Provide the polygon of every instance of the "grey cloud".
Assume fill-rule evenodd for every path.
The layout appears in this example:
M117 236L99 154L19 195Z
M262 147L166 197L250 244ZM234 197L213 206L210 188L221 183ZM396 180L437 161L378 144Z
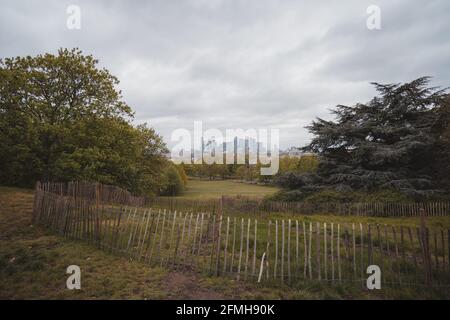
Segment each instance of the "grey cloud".
M202 120L207 128L244 128L279 127L283 147L304 145L311 138L304 127L317 116L331 118L328 109L340 103L347 104L369 100L375 93L369 82L393 82L408 81L423 75L434 76L433 85L448 86L450 81L450 23L448 18L450 3L444 0L430 2L392 1L385 0L375 1L381 8L382 30L372 32L366 28L366 9L373 0L331 1L258 0L248 1L231 0L141 1L126 2L122 1L50 0L32 2L3 0L0 16L0 57L55 52L60 47L77 47L99 59L102 65L119 77L125 101L136 110L136 123L147 122L155 127L169 143L171 131L181 127L191 129L195 120ZM80 5L82 13L82 30L70 31L65 28L66 9L69 4Z

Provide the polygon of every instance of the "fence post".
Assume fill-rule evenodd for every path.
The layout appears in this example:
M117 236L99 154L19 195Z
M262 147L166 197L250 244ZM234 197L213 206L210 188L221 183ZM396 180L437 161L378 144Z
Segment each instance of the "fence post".
M285 236L285 221L286 220L282 219L282 240L281 257L281 266L280 271L281 269L280 277L281 275L281 283L285 282L284 281L284 262Z
M423 252L424 265L425 269L425 279L426 285L431 285L432 283L432 279L431 258L429 248L429 240L428 229L426 228L425 217L425 212L423 208L421 208L420 211L420 223L421 221L420 230L420 235Z
M277 274L278 256L278 220L276 220L275 223L275 252L274 269L274 277L276 280Z
M296 220L296 269L295 274L298 275L300 274L299 255L299 229L298 220Z
M222 222L222 215L220 215L219 222L217 245L216 256L215 275L218 276L219 274L220 255L221 236Z
M448 245L447 243L448 255L448 262L447 267L448 265L448 270L450 273L450 229L448 229L447 232L447 239Z
M150 214L148 211L149 210L144 210L144 212L141 223L139 234L138 243L137 241L136 256L139 261L141 252L140 248L141 246L141 239L144 238L145 240L145 237L147 229L146 229L147 227ZM144 225L144 221L146 221L146 223L145 228ZM143 229L144 229L144 235L142 235ZM144 219L147 217L147 220Z
M303 272L304 278L305 280L307 276L307 269L308 263L307 265L308 257L307 239L306 226L305 222L304 220L302 224L303 228L304 248L304 268Z
M214 213L212 216L213 221L212 222L212 233L211 246L210 261L209 272L212 273L213 258L214 254L215 242L215 232L216 216ZM194 242L195 244L195 239Z
M317 222L316 227L316 247L317 253L316 251L317 259L317 266L318 276L318 280L320 280L322 279L321 272L321 260L320 255L321 257L320 248L320 224L321 223Z
M357 274L356 267L356 248L355 231L355 225L356 224L352 223L352 230L353 254L353 275L355 280L356 278L356 272Z
M238 270L237 279L239 282L240 278L241 263L242 259L243 244L244 232L244 220L245 219L241 218L241 233L240 250L239 255Z
M327 226L326 221L323 225L324 231L323 229L324 235L324 276L325 280L328 280L327 260L328 251L327 248Z
M399 283L401 284L402 280L401 279L401 274L400 263L399 261L400 259L398 245L396 228L393 226L391 226L393 234L394 239L395 251L396 260L397 270L397 274Z
M291 278L291 219L289 219L288 222L288 232L287 237L288 235L287 252L287 256L288 262L287 260L288 266L288 271L287 269L288 275L288 281L290 284Z
M446 270L446 261L445 244L444 235L444 231L445 230L441 229L441 242L442 254L443 267L442 269L444 273Z
M364 240L363 227L362 223L359 224L360 228L360 249L361 247L360 254L360 268L361 280L364 284L363 278L364 280Z
M225 242L224 255L224 259L223 274L227 273L226 272L227 260L228 251L227 253L228 248L229 236L230 218L228 215L227 219L226 236Z
M254 230L254 237L253 254L252 271L252 276L255 276L256 264L257 245L257 219L255 219L254 222L255 227Z
M178 224L177 225L177 229L176 242L173 256L172 261L172 266L173 268L176 264L177 255L180 241L180 236L181 238L180 232L181 224L182 214L180 211L180 220Z
M178 250L180 246L180 248L183 246L185 230L185 226L188 214L188 212L186 212L183 219L183 223L181 228L181 239L179 234L177 239L177 244L176 248L173 262L173 266L175 266L177 258L178 258L178 261L181 261L181 257L178 257ZM178 226L178 234L179 232L180 234L180 226ZM180 219L181 219L181 215L180 214ZM181 223L181 221L180 220L180 225Z
M259 275L257 281L259 284L260 282L262 277L263 271L263 267L265 259L266 253L265 251L262 256L261 261Z
M168 266L170 258L170 253L172 249L173 245L173 237L176 223L177 217L177 211L174 211L173 217L173 221L171 231L169 243L168 255L166 265Z
M340 249L340 224L338 224L337 227L337 254L338 272L338 277L340 282L342 281L341 270L341 266Z
M245 275L245 280L247 279L248 271L249 252L249 241L250 231L251 221L249 217L247 224L246 244L246 254L244 271Z
M166 210L164 210L163 215L163 219L161 229L160 241L158 249L158 254L160 261L160 265L162 268L162 259L163 261L162 253L164 237L164 231L166 214Z
M160 217L161 215L161 210L159 210L158 213L156 225L153 240L151 246L150 252L148 260L148 263L151 264L152 259L156 241L158 230Z
M201 216L200 227L199 240L197 254L197 259L196 264L197 268L199 266L200 258L201 249L203 234L204 217L204 213L202 211Z
M232 252L230 266L230 272L233 272L234 259L235 253L236 234L237 222L236 217L234 217L233 220L233 235Z
M331 258L331 264L332 278L333 283L335 279L335 273L334 256L334 223L331 223L331 231L330 240Z
M270 253L270 243L271 231L270 233L271 225L271 220L269 220L268 225L267 239L266 248L266 262L267 267L266 270L266 278L269 279L269 275L270 273L269 269L270 265L269 262L270 256L269 251Z

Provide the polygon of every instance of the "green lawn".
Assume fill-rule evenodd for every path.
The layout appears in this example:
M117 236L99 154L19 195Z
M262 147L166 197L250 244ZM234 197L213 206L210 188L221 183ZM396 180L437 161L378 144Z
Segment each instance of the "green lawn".
M223 195L232 196L250 196L261 197L273 194L280 189L276 187L244 183L233 180L201 180L194 178L190 178L187 188L182 195L175 197L168 197L173 199L200 200L215 199L219 198ZM322 214L307 215L275 212L269 214L253 213L252 211L244 212L232 212L227 211L226 214L239 217L247 217L256 218L260 221L268 222L268 220L285 219L291 219L309 222L346 223L355 223L389 225L412 227L416 227L420 225L420 217L377 217L355 216L341 216ZM450 217L428 217L426 221L428 227L442 229L450 229ZM179 208L173 208L183 211L183 207ZM179 204L183 206L184 202Z
M275 187L244 183L231 180L209 180L189 179L187 187L184 193L176 198L193 199L204 199L219 198L223 195L234 196L240 195L247 196L255 196L260 197L273 194L279 190L279 189Z

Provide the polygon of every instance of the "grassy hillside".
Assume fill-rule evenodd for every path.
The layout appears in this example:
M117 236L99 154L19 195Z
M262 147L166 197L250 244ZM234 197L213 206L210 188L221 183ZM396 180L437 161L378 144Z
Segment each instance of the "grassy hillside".
M11 188L0 188L0 299L226 299L351 299L360 298L364 299L397 298L448 298L448 294L424 289L420 287L389 289L377 291L369 291L350 285L330 285L322 283L305 283L295 289L278 284L262 285L225 278L215 278L188 272L179 272L150 267L142 263L107 253L85 243L60 238L30 223L33 195L31 191ZM73 264L79 265L82 271L81 290L69 290L65 288L67 266Z
M184 274L177 272L168 272L159 268L151 268L141 263L112 255L106 253L86 244L57 237L30 223L33 195L31 191L1 187L0 192L0 299L180 299L220 299L225 298L252 297L251 291L240 285L223 279L198 278L196 274ZM66 290L66 267L72 264L80 265L82 273L82 290Z

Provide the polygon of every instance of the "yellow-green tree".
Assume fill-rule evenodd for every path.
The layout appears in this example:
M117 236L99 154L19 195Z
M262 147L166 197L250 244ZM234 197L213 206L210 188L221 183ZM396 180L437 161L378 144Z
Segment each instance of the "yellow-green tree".
M11 185L30 186L37 180L70 180L74 179L93 180L118 185L139 193L157 193L164 179L163 170L167 161L162 155L167 150L160 136L151 128L145 125L135 127L130 123L133 116L131 108L123 101L118 87L119 81L105 69L97 67L98 61L89 55L85 55L78 49L60 49L57 54L45 54L34 56L7 58L0 61L0 177L2 183Z

